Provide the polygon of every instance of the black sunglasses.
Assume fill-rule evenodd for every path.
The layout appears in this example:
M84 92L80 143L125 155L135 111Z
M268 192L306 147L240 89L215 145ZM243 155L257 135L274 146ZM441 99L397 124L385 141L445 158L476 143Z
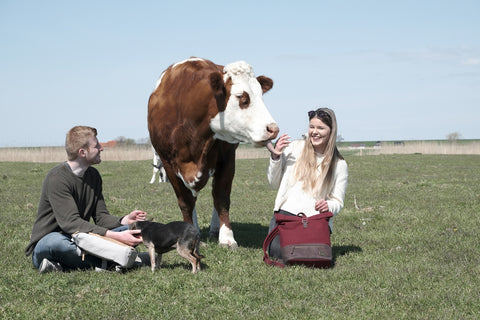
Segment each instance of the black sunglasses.
M308 112L308 115L310 120L315 116L320 117L318 118L330 117L328 113L322 110L315 110L317 111L312 110Z

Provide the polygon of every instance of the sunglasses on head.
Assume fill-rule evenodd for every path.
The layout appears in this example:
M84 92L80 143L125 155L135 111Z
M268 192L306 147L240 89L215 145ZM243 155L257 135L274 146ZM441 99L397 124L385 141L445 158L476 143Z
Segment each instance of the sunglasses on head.
M320 118L329 117L328 113L322 110L315 110L317 111L312 110L308 112L309 119L311 119L316 116Z

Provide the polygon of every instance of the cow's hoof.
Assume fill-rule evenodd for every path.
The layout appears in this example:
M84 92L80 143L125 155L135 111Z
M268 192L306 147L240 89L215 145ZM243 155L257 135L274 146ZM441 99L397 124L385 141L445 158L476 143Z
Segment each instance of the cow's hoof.
M228 243L220 243L219 241L219 246L223 248L227 248L231 250L236 250L238 249L238 245L236 241L232 242L229 241Z

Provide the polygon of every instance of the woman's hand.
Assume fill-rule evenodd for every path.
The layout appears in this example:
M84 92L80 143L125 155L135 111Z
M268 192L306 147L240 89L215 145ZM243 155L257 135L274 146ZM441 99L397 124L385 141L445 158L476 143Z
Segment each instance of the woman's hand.
M282 134L277 141L274 147L271 141L268 141L266 146L267 148L271 153L271 157L274 161L275 160L279 159L281 154L283 153L284 148L288 146L290 142L289 139L291 138L286 134Z
M135 221L142 221L146 220L147 213L143 211L139 210L135 210L128 214L128 215L123 217L121 223L123 225L127 225L134 222Z
M324 212L328 212L329 210L327 201L324 200L324 199L320 199L322 200L316 201L315 206L315 210L320 212L320 213Z

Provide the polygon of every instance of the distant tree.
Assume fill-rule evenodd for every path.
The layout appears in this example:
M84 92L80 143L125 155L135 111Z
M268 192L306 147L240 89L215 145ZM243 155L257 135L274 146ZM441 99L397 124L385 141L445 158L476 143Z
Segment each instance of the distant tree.
M341 142L345 140L344 139L340 134L338 135L337 136L337 142Z
M137 139L136 143L140 145L149 145L150 143L150 138L139 138L141 139Z
M452 132L454 133L449 133L447 136L448 141L454 142L460 139L461 135L461 134L457 132Z
M128 146L135 145L135 140L133 139L126 138L123 136L121 136L115 139L115 140L119 146Z

